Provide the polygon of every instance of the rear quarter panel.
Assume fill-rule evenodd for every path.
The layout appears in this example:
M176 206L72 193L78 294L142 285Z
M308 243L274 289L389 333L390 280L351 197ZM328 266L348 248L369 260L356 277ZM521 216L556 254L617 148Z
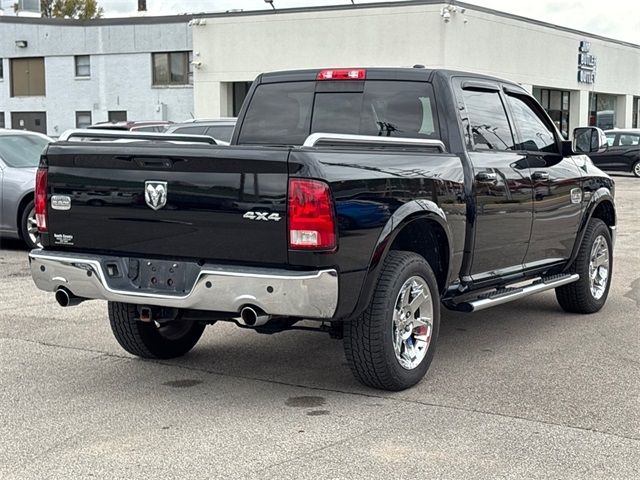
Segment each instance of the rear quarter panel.
M304 177L320 179L329 182L334 198L338 220L339 245L336 252L307 252L289 251L289 264L296 266L318 266L335 267L340 270L341 278L339 314L348 315L354 307L377 246L391 232L409 215L419 215L427 212L428 205L437 205L443 213L450 231L453 269L459 271L464 247L466 220L466 207L464 189L464 176L460 158L454 155L419 152L395 152L372 150L303 149L293 149L289 158L289 172L291 177Z

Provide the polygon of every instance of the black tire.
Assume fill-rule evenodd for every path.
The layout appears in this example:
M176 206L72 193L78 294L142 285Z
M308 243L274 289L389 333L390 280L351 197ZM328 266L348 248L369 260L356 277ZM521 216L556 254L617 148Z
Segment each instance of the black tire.
M122 303L108 302L108 310L111 327L114 335L119 344L129 353L144 358L166 359L179 357L190 351L196 344L204 331L205 325L197 322L179 320L165 324L161 327L156 326L155 322L143 322L137 319L138 311L135 305Z
M640 159L633 164L631 171L634 175L635 176L640 178Z
M344 325L344 345L347 361L355 377L363 384L375 388L393 391L403 390L416 384L424 377L431 363L435 350L439 327L440 311L440 301L436 278L431 268L424 258L412 252L398 251L391 251L385 260L373 296L371 303L362 315ZM428 287L433 310L431 337L424 357L419 364L412 369L405 369L396 357L393 344L393 313L402 285L414 276L418 276L425 281Z
M589 221L577 256L568 273L576 273L580 275L580 279L573 283L556 288L556 297L561 307L567 312L588 314L598 312L604 305L607 299L611 282L613 267L613 253L611 235L608 227L602 220L594 218ZM595 240L602 235L607 243L609 258L609 263L607 283L603 294L600 298L596 298L591 290L590 274L589 270L591 253Z
M31 238L29 234L28 228L29 220L31 213L34 209L34 202L32 199L23 209L20 215L20 223L19 227L20 237L30 250L39 247L39 234L37 237L35 243Z

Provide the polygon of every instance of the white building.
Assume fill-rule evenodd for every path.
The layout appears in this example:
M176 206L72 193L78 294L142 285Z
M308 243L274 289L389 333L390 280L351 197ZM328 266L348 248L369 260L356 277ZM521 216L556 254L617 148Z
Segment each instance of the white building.
M193 21L194 60L201 63L194 73L195 114L200 117L217 117L237 114L249 82L262 72L287 69L366 66L410 66L418 64L490 74L519 82L533 92L565 134L578 125L597 124L603 128L638 126L640 87L640 46L455 1L455 8L441 1L417 0L402 2L291 9L275 11L216 14L201 16Z
M160 17L141 17L86 21L0 16L0 127L27 128L57 136L67 129L110 120L167 120L180 121L192 117L194 111L191 64L192 34L188 16Z

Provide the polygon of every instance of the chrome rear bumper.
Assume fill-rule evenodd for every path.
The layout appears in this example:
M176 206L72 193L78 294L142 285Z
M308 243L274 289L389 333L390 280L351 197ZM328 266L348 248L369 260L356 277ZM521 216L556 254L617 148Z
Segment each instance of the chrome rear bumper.
M235 313L246 305L255 305L270 315L292 316L308 318L331 318L336 310L338 298L338 279L336 270L297 271L274 269L234 267L210 264L203 265L191 286L182 294L144 291L131 284L131 288L112 288L104 268L105 262L119 260L115 257L51 252L38 249L30 251L29 258L33 280L39 289L52 292L63 287L77 297L146 305Z

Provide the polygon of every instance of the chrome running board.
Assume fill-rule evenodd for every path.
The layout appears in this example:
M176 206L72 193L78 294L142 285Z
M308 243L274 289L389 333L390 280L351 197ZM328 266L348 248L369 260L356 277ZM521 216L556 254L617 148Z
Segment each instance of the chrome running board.
M474 299L459 303L448 303L447 307L453 310L468 312L480 311L492 307L503 304L545 291L575 282L580 278L578 274L561 274L539 279L528 285L520 287L507 287L489 292L481 295Z

